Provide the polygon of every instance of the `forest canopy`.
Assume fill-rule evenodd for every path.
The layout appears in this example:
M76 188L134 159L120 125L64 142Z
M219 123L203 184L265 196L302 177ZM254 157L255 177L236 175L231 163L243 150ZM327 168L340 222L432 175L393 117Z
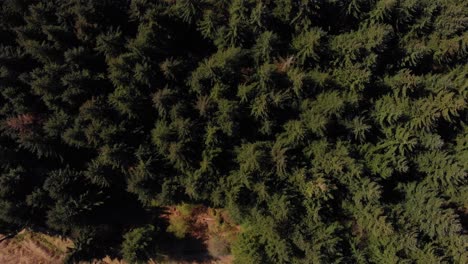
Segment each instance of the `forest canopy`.
M226 209L242 229L231 250L237 263L468 263L468 225L468 0L104 0L3 0L0 11L0 227L2 233L27 227L50 231L72 238L77 246L70 254L70 261L94 258L113 250L133 262L149 259L147 247L160 248L157 237L163 229L157 220L147 216L148 208L186 203Z

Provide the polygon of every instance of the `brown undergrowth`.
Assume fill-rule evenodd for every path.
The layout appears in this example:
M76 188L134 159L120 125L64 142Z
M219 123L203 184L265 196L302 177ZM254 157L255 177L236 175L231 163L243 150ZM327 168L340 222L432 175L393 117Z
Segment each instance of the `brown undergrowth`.
M206 256L200 263L232 263L232 256L230 252L230 248L232 243L236 238L240 230L240 226L234 223L226 210L222 209L209 208L202 205L195 205L181 204L183 205L166 207L166 212L162 217L168 220L169 225L167 231L174 234L178 239L193 239L200 242L198 254ZM190 251L190 248L185 250ZM187 263L192 263L188 261Z
M68 239L34 232L27 230L23 230L12 238L5 240L0 243L0 263L5 264L13 263L16 264L28 264L32 263L43 264L49 264L62 263L66 256L67 249L74 244Z
M200 205L181 204L183 205L164 207L164 212L161 216L162 220L167 223L166 235L160 243L164 254L160 257L149 261L150 264L171 263L184 264L188 263L199 264L228 264L232 263L233 258L230 252L230 247L240 231L240 226L233 222L226 210L210 208ZM73 246L73 240L57 236L53 236L24 229L14 237L0 241L0 264L56 264L63 263L69 251ZM99 260L94 260L91 264L125 264L123 260L106 257Z

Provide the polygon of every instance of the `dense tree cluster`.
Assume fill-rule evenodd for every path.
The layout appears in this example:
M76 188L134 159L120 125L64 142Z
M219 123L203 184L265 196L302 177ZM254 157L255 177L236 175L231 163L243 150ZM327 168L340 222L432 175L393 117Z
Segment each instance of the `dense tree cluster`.
M243 228L232 250L237 263L467 263L468 141L468 2L461 0L263 0L5 0L1 2L0 19L0 225L11 228L28 226L46 228L72 237L77 243L75 257L91 258L119 234L127 258L148 257L142 250L151 242L156 228L144 218L144 208L150 204L169 205L185 202L227 208Z

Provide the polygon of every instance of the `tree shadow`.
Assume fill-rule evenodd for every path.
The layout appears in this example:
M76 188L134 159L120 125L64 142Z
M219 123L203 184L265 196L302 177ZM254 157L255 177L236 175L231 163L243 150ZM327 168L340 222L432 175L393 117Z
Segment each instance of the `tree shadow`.
M160 237L164 240L159 242L159 252L167 257L172 260L176 261L193 262L195 261L200 262L204 262L209 261L214 259L208 252L207 247L203 240L188 236L183 238L179 238L175 236L171 233L166 232Z

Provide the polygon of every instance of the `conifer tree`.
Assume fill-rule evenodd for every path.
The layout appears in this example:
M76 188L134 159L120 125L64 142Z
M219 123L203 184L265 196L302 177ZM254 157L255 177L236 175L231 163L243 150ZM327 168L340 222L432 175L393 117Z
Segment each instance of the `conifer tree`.
M110 253L134 263L169 254L167 245L171 239L160 212L179 203L198 204L213 208L224 208L240 226L236 239L229 240L236 263L466 263L466 234L468 147L468 65L468 2L460 0L348 0L344 1L150 0L5 0L0 3L0 227L11 232L24 228L57 232L74 240L75 246L69 256L68 262L90 261Z

